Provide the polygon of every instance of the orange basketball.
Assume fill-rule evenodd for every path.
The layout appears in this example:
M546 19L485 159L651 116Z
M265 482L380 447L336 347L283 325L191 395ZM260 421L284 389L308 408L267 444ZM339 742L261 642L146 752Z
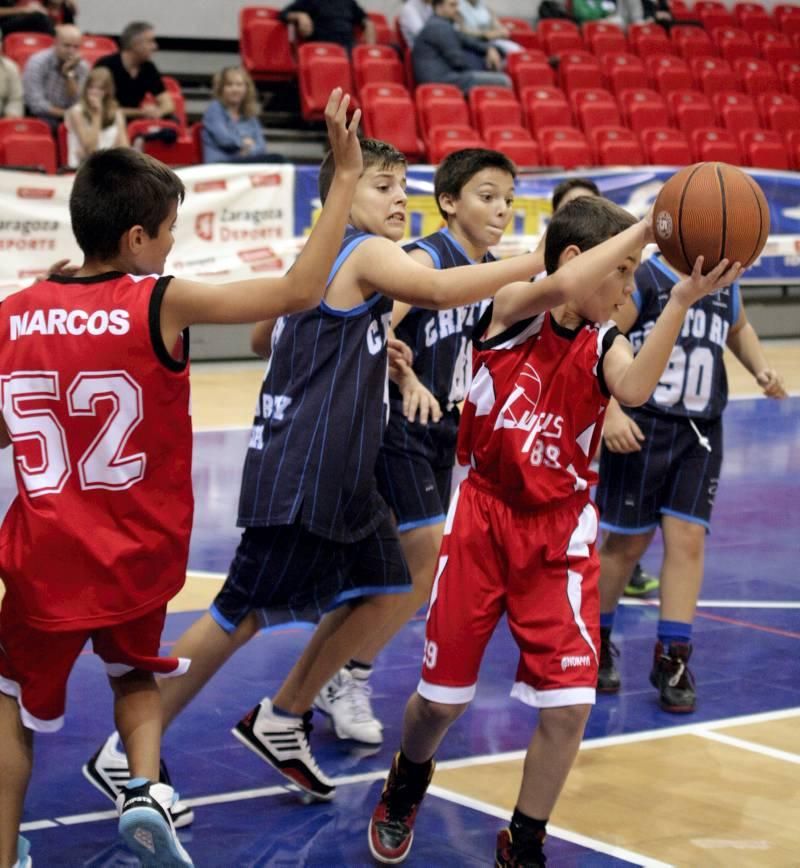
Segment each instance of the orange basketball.
M690 273L698 256L704 256L703 273L709 273L724 257L747 268L754 262L764 247L770 228L769 208L761 188L749 175L734 166L717 162L705 162L686 167L668 179L657 196L653 213L653 228L656 240L662 254L675 269L683 273Z

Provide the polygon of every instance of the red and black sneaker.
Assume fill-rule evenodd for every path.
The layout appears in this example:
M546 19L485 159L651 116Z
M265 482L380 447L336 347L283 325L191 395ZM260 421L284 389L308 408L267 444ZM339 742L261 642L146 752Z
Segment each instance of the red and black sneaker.
M498 833L495 863L496 868L541 868L546 865L546 857L543 850L545 835L543 831L539 834L534 836L526 836L526 840L513 841L510 828L505 828Z
M600 628L600 648L597 687L598 693L616 693L620 690L621 684L620 674L615 665L614 660L619 654L618 648L610 639L611 632L610 628Z
M695 679L688 667L688 662L692 652L692 644L672 642L667 650L659 640L655 646L653 667L650 674L650 682L660 692L660 705L663 710L673 713L690 713L695 710L696 700Z
M433 774L435 763L431 759L427 777L420 782L412 781L398 753L394 758L390 772L382 792L381 798L372 815L368 831L369 848L374 858L379 862L387 864L401 863L407 856L413 841L413 828L419 806L423 799Z

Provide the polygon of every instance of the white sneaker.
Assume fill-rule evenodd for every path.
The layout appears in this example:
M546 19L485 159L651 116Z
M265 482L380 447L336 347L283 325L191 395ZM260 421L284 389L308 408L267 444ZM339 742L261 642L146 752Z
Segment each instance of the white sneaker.
M117 797L117 807L120 817L118 830L128 846L140 860L143 868L180 868L194 864L178 839L169 813L176 797L173 787L162 783L153 783L143 778L129 780Z
M126 754L119 749L118 733L114 732L97 752L82 768L82 773L87 780L114 803L130 779L130 774ZM176 799L169 810L174 828L182 828L193 823L194 816L192 808L179 800L176 793ZM160 782L172 786L166 766L162 760L160 772Z
M17 860L12 866L12 868L32 868L33 864L32 858L30 854L30 843L26 838L20 835L17 842Z
M380 745L383 739L381 722L374 717L370 701L371 689L368 683L369 674L362 674L357 670L341 669L321 690L315 701L315 707L330 716L338 738L355 740L369 745Z
M335 796L335 783L321 771L311 752L308 737L312 729L310 721L312 712L308 712L301 717L289 717L273 713L271 699L265 698L238 723L232 732L235 737L283 775L303 790L318 799L327 801Z

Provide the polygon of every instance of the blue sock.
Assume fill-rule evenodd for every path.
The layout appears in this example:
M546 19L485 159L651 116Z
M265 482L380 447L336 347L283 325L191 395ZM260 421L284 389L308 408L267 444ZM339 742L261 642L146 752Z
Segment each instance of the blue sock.
M272 709L273 713L277 716L295 719L303 716L286 711L273 704Z
M130 779L124 786L125 788L132 789L150 783L148 779L141 777Z
M692 623L687 623L660 619L658 622L657 633L658 638L664 646L668 646L673 643L681 643L690 644L692 636Z
M600 613L600 625L601 629L607 629L610 631L612 630L615 618L616 610L614 610L608 613Z

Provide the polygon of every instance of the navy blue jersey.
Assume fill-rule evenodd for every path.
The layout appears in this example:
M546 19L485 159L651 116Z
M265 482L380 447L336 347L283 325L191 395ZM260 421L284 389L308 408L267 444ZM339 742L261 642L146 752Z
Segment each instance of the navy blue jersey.
M470 337L486 303L479 302L450 309L437 311L413 307L395 329L396 336L410 346L414 353L413 368L419 380L439 401L443 409L451 408L463 400L469 388L471 377ZM446 228L405 246L404 250L422 249L431 256L435 268L440 269L472 264L473 262L458 242ZM400 392L392 383L390 387L392 397L401 400ZM493 261L494 257L488 252L481 262Z
M668 364L655 391L642 409L664 415L708 419L719 418L727 404L728 388L723 353L731 326L737 321L741 304L738 284L695 302L687 312L683 327L674 347ZM635 275L636 289L632 298L640 313L628 336L636 353L667 303L671 288L680 278L658 257L654 256L641 264Z
M243 473L238 516L239 527L287 526L297 520L312 533L343 544L363 539L379 525L389 511L377 492L374 475L376 459L386 421L387 363L386 342L392 307L391 300L377 293L367 301L349 310L333 309L323 301L316 309L281 317L273 334L273 351L261 389ZM372 236L348 227L340 253L328 278L328 286L345 260L360 243Z

